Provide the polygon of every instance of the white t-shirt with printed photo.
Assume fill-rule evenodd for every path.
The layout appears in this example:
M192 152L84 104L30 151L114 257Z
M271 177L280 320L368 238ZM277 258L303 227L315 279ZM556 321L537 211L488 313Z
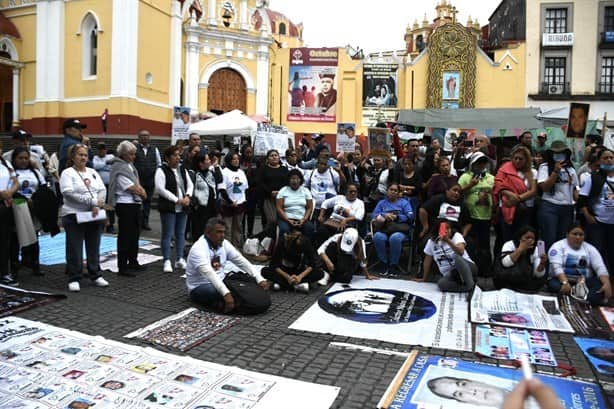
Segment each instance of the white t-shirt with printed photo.
M430 256L432 256L438 267L440 272L443 276L447 276L455 268L454 259L456 254L449 244L440 240L434 241L433 239L429 239L424 249L424 253ZM466 243L463 237L460 233L456 232L452 237L452 243L455 245ZM465 250L462 256L467 261L473 262L469 256L466 250Z
M542 195L542 200L558 205L571 205L575 204L575 200L573 198L573 193L579 185L578 178L574 168L572 167L567 167L560 170L555 184L551 191L544 191ZM540 183L545 182L550 176L549 168L547 163L542 163L539 168L537 182Z

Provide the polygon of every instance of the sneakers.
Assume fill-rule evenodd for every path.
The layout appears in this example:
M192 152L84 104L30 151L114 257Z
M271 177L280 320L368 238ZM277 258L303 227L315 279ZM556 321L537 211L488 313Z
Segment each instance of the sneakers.
M69 291L74 292L79 292L80 290L80 286L79 282L75 281L69 283L68 286Z
M95 286L100 287L105 287L109 286L109 283L102 277L98 277L94 282Z
M295 291L302 293L308 294L309 292L309 284L307 283L301 283L294 286Z
M323 278L316 282L320 285L323 286L329 285L328 284L330 280L330 275L328 272L324 271L324 275Z
M165 260L164 263L163 272L167 273L171 273L173 272L173 268L170 260Z
M0 279L0 283L9 286L18 286L19 284L14 278L12 274L9 274L4 276Z
M393 278L397 277L403 274L403 270L397 265L390 265L386 273L387 276Z
M180 259L176 261L175 266L175 268L182 269L186 269L187 263L186 265L186 261L184 258L180 258Z

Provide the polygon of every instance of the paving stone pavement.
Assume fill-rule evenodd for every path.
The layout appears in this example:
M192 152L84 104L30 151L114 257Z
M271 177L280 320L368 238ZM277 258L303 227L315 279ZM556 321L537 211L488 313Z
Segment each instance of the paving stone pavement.
M330 342L343 342L403 352L413 350L411 346L375 341L289 330L288 326L292 323L326 291L324 287L307 294L272 292L273 305L266 314L252 317L243 317L236 325L190 350L185 354L198 359L284 377L340 387L341 391L333 408L374 408L404 360L401 356L331 348ZM136 278L121 277L107 271L105 278L111 283L109 288L98 288L83 280L81 293L69 293L63 266L44 267L45 277L33 277L26 268L19 275L22 289L68 294L67 299L20 313L18 316L94 335L99 335L122 342L141 345L138 340L126 339L122 336L148 324L193 306L189 300L179 271L169 274L162 273L162 262L147 265L147 270L139 273ZM550 333L550 340L558 362L573 365L578 371L578 376L594 381L597 377L570 335ZM418 347L425 352L474 360L480 360L472 353ZM546 373L554 373L551 367L537 366L537 370ZM497 364L497 360L485 358L483 362ZM600 381L612 381L614 378L600 376Z

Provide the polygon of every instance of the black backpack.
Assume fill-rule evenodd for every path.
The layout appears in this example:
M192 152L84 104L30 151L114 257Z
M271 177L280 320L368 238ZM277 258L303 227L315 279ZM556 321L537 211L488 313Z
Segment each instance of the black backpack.
M253 315L265 312L270 307L271 303L270 294L259 286L253 277L243 272L231 272L224 278L223 282L231 293L235 301L235 313L243 315Z

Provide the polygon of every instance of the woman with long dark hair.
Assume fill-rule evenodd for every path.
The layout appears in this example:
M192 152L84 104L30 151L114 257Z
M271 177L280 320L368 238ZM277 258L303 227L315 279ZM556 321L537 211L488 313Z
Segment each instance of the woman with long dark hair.
M244 227L247 237L252 237L254 233L254 227L256 211L259 202L258 191L258 182L257 178L258 164L253 154L253 148L248 144L244 144L241 148L240 167L246 175L249 187L246 192L246 203L247 207L245 212Z
M191 219L191 224L192 238L195 243L203 233L208 220L217 214L216 206L218 181L223 179L220 169L212 169L211 162L208 153L200 152L193 158L192 169L194 177L194 188L193 197L196 202Z
M260 184L261 192L263 196L263 211L266 221L265 231L271 231L276 227L277 221L277 194L286 184L288 180L288 169L281 165L280 156L278 150L272 149L267 152L265 163L261 166L258 177Z
M242 240L242 224L243 218L246 208L246 191L249 187L246 175L240 167L240 159L239 154L235 152L231 152L225 157L226 166L222 171L223 179L222 188L220 188L220 193L222 197L221 213L228 227L226 231L226 239L230 241L236 248L241 248Z

